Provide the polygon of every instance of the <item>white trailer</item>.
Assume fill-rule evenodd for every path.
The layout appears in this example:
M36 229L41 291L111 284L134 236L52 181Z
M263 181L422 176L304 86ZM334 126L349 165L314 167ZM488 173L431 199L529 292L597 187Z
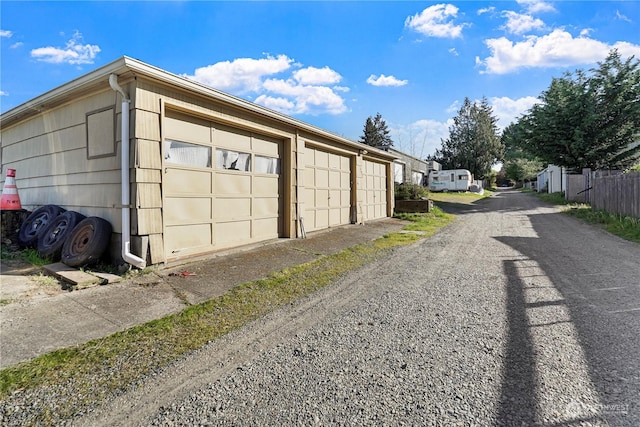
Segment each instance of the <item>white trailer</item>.
M457 169L453 170L449 170L431 171L429 174L429 190L434 192L459 191L469 191L470 185L473 184L473 175L467 169Z

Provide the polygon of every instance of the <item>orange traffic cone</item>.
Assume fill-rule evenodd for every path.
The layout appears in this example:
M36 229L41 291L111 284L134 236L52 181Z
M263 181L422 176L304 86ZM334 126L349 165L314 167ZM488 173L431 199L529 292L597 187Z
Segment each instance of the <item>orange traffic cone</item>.
M18 210L22 209L20 200L15 181L15 169L7 169L6 178L3 188L2 193L0 205L0 210Z

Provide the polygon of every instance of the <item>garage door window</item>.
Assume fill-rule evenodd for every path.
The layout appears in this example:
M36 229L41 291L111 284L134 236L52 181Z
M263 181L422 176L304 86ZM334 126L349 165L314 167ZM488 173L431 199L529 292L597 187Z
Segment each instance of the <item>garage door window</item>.
M247 153L223 149L216 149L216 169L223 169L241 171L251 171L251 155Z
M211 148L184 142L172 140L165 140L165 155L164 160L168 163L187 166L198 167L211 167Z
M280 162L278 158L256 155L255 158L255 172L265 174L280 174Z

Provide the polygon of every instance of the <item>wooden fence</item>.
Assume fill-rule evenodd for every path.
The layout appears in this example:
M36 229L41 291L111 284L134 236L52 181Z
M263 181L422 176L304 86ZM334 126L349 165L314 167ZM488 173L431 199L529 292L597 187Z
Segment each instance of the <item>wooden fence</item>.
M640 218L640 173L627 173L627 174L608 176L596 176L591 179L592 188L590 192L591 206L595 209L600 209L612 213Z

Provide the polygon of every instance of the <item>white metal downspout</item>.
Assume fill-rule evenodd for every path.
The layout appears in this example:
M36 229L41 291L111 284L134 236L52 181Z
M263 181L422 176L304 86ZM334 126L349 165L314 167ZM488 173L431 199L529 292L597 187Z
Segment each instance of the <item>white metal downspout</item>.
M110 73L109 80L111 88L122 96L121 120L121 187L122 221L121 256L125 262L141 269L146 268L146 261L130 252L130 242L131 238L130 223L130 170L129 111L130 100L127 95L117 81L117 75Z

